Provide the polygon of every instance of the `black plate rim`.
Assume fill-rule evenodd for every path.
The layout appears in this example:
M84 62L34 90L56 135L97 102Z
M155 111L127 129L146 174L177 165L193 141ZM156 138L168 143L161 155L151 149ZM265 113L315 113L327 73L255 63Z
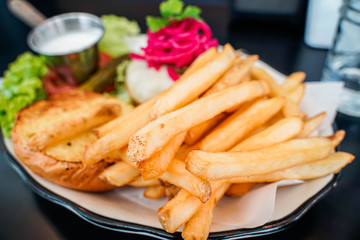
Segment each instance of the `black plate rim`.
M0 135L1 139L0 144L0 154L15 171L32 191L41 197L49 201L59 205L71 211L84 220L99 227L114 231L153 237L159 239L180 239L181 236L179 232L172 234L168 233L162 229L147 226L124 221L111 219L94 213L63 197L55 193L44 187L31 177L23 167L11 154L8 150L4 142L2 134L0 130ZM278 220L267 223L265 225L254 228L241 229L211 233L210 232L209 239L240 239L266 235L278 232L289 227L297 221L314 205L330 192L337 184L340 178L341 172L334 175L330 182L314 195L297 208L297 209L288 215Z

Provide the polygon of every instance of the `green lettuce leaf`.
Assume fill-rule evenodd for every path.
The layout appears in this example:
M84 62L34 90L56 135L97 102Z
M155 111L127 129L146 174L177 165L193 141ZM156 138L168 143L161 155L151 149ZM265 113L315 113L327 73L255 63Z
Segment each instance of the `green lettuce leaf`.
M119 17L115 15L102 15L101 18L104 24L105 32L102 38L99 43L99 50L105 52L113 57L117 57L124 54L129 53L128 47L123 40L123 35L134 35L140 33L140 28L136 21L130 21L124 17Z
M184 8L184 3L180 0L168 0L161 2L160 7L159 5L161 17L157 17L149 16L146 17L146 21L147 25L151 32L155 32L168 25L173 21L179 21L188 18L192 18L200 20L201 9L196 6L189 5Z
M200 8L196 6L188 5L180 15L174 17L173 19L179 21L188 18L193 18L199 20L200 20L201 9Z
M168 24L168 21L164 19L159 17L147 16L146 19L147 26L148 26L151 32L155 32L164 27Z
M130 60L124 60L117 66L116 70L115 87L114 91L111 92L110 95L118 98L119 99L131 104L134 104L126 89L125 84L126 74L126 70L130 62Z
M161 15L165 18L169 17L171 15L177 15L181 13L183 9L184 4L182 1L178 0L170 0L161 2L159 7Z
M0 122L4 135L9 136L15 121L16 113L27 106L39 100L46 98L46 94L42 84L41 78L47 74L48 70L45 60L43 57L36 56L28 52L26 52L18 57L14 62L9 65L9 69L4 74L4 79L0 83Z

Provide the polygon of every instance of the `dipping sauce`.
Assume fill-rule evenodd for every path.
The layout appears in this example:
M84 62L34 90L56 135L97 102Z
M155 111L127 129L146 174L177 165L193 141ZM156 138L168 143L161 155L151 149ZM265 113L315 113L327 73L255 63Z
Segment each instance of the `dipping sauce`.
M63 55L75 52L78 52L87 48L94 44L99 40L103 33L102 29L94 28L81 31L67 32L57 36L55 38L49 39L45 41L39 45L39 52L40 52L46 55Z

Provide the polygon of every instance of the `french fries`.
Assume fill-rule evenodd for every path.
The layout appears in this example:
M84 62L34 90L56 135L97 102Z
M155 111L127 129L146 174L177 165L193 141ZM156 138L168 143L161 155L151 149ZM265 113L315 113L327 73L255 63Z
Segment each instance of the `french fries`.
M243 82L251 67L258 58L258 55L252 55L243 60L239 56L234 64L214 85L202 96L207 96L214 93L218 92L227 88ZM202 123L194 127L189 130L185 140L186 144L192 144L196 142L208 131L215 126L224 119L227 115L226 113L222 113L217 116Z
M215 152L227 150L234 146L238 142L242 139L248 134L255 129L263 124L278 112L283 106L285 102L285 98L274 98L267 100L260 100L256 102L244 111L240 109L224 121L219 125L200 142L199 149L210 152Z
M342 152L335 152L324 158L316 161L304 164L299 165L289 168L264 174L234 178L229 179L230 182L237 183L243 183L266 182L273 182L282 180L287 179L291 179L306 180L320 177L325 176L331 173L335 173L339 172L342 168L351 162L354 158L354 156L348 153Z
M238 84L244 81L247 74L249 73L250 69L254 63L258 60L258 56L256 55L252 55L242 60L243 59L238 60L235 63L214 85L204 94L204 96L208 96L211 94L218 92L227 88Z
M268 94L268 87L262 82L253 81L245 83L226 89L222 91L200 99L182 108L155 120L150 123L145 127L141 129L132 136L129 142L128 151L128 156L131 161L139 162L149 158L157 151L161 149L171 138L180 133L188 130L192 127L213 117L228 109L241 103Z
M260 80L264 80L268 85L270 89L270 95L274 97L284 97L288 98L284 106L283 111L284 116L288 117L297 116L303 118L305 118L305 114L299 110L296 104L288 95L287 91L272 78L264 69L258 68L252 68L251 73L252 76L256 79Z
M335 135L328 138L320 137L316 137L305 139L296 139L254 151L242 152L234 152L210 153L196 150L189 153L186 162L186 169L201 178L209 180L223 179L268 173L302 164L323 158L329 155L344 137L344 131L337 131Z
M61 141L80 134L90 130L93 128L105 123L116 117L120 114L121 110L121 106L117 104L112 104L108 103L104 104L100 103L90 108L83 108L78 112L76 116L68 116L46 127L32 136L27 143L30 148L34 150L42 150L47 146Z
M155 119L175 109L177 109L189 103L194 100L200 95L208 89L231 65L235 58L235 53L233 48L229 44L225 45L223 50L217 58L207 64L203 67L188 76L187 78L180 81L159 97L156 102L151 111L151 115L153 119Z
M267 128L239 143L239 144L232 148L232 151L236 152L245 151L249 151L263 148L279 143L283 142L292 138L299 134L303 129L304 123L300 118L296 117L292 117L288 118L285 118L272 125Z
M283 84L278 84L264 69L253 67L254 62L258 59L257 55L242 58L236 55L231 45L226 45L220 54L214 47L200 55L196 60L172 87L123 116L95 129L99 139L87 148L84 157L84 164L92 164L107 157L119 161L101 173L101 178L117 186L128 185L138 187L145 187L144 196L151 199L156 199L167 196L171 199L158 210L158 219L166 232L173 233L183 225L182 238L187 239L205 239L209 236L215 205L225 195L235 197L245 195L257 182L272 182L287 179L311 179L337 172L353 160L355 156L342 152L334 152L335 147L344 139L345 132L340 130L330 137L309 137L325 118L325 112L306 120L306 114L299 110L298 106L305 92L305 73L297 72L289 75Z

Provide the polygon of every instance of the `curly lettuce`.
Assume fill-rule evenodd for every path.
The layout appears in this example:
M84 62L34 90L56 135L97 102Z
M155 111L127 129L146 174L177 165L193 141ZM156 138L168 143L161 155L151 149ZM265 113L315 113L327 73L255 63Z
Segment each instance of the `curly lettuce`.
M124 60L123 62L118 65L116 69L115 88L110 94L110 95L115 97L121 100L130 104L134 104L126 89L125 84L126 74L126 70L130 62L130 60Z
M27 52L18 57L14 62L9 65L9 69L4 74L4 79L0 83L0 122L3 134L9 137L15 121L16 113L29 105L39 100L46 98L46 94L42 84L41 78L47 74L48 69L44 58L32 54Z
M130 21L124 17L119 17L115 15L102 15L101 18L103 22L105 30L104 36L102 38L99 43L99 49L113 57L117 57L124 54L129 53L129 49L127 45L123 40L123 36L128 34L133 35L140 33L140 28L136 21Z

